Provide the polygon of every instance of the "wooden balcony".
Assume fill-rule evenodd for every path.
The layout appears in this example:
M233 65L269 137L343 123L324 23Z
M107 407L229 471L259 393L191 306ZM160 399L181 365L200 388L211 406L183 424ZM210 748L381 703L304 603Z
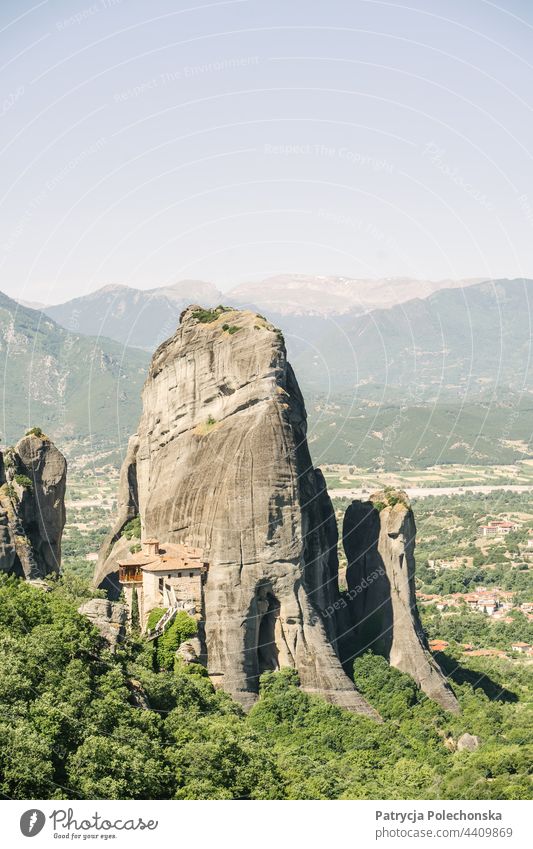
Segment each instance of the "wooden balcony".
M125 566L119 566L119 582L122 584L133 584L142 583L143 579L141 567L137 565Z

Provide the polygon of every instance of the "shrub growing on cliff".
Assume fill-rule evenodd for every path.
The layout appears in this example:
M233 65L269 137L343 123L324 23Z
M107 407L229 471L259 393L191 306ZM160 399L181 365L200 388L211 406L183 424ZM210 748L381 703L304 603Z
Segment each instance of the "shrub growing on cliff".
M15 505L19 503L19 498L17 492L12 484L5 484L5 491L8 496Z
M14 477L15 482L20 486L25 489L32 490L33 488L33 484L31 480L28 476L20 474L16 474Z
M379 512L380 512L387 507L393 507L400 504L407 508L409 506L404 495L396 490L392 487L386 487L383 491L383 498L373 502L374 508Z
M128 522L124 527L121 535L127 539L131 539L135 538L140 539L141 537L141 524L140 517L135 517Z
M408 504L404 495L400 492L389 486L384 490L388 506L393 507L400 504L407 508Z
M4 451L3 458L4 467L7 469L12 469L15 465L14 456L13 458L14 448L10 447Z
M179 611L170 625L161 636L157 639L156 662L159 669L171 670L174 668L175 654L178 647L187 639L193 636L197 633L197 622L184 611Z

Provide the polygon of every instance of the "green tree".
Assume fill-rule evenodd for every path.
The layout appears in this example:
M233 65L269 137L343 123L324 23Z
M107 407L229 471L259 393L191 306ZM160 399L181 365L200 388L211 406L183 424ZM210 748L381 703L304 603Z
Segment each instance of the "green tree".
M170 625L157 640L156 659L157 665L159 669L163 669L170 670L174 668L176 650L185 640L193 636L197 633L197 624L195 620L184 611L178 611Z

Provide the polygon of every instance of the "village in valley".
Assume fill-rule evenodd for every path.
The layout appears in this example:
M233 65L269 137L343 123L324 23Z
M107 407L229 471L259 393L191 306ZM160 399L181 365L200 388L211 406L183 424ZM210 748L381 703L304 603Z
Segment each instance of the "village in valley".
M512 661L527 661L533 658L533 639L527 635L533 628L533 496L529 481L530 469L529 465L517 467L515 480L520 480L518 492L505 484L513 474L513 469L451 468L387 475L398 485L417 493L412 499L417 527L416 564L417 601L432 651L462 654L467 657L507 658ZM118 471L111 457L91 458L81 456L70 462L67 523L63 546L63 567L89 579L92 575L100 543L109 529L115 503ZM329 489L340 519L347 505L346 488L358 486L363 497L384 483L382 477L362 472L351 474L345 466L325 469ZM343 549L339 546L340 582L342 589L346 564ZM141 541L132 537L132 550Z
M350 497L364 497L389 482L408 493L413 507L417 529L415 554L417 603L433 653L445 652L460 657L506 659L513 662L530 662L533 655L533 483L531 462L525 461L514 466L487 467L479 466L443 466L424 469L374 473L347 466L327 466L324 470L329 489L340 521ZM340 548L340 568L341 584L346 563Z
M533 620L533 604L531 600L531 578L533 566L533 530L528 523L531 517L521 514L521 520L507 517L489 520L479 525L473 542L476 552L472 555L441 558L437 557L420 558L421 578L417 593L418 606L426 623L431 621L433 638L428 641L432 652L443 652L449 650L452 639L443 638L442 633L449 630L446 625L461 618L465 624L465 630L481 616L486 620L479 629L472 627L465 641L454 640L465 657L495 657L516 659L533 657L533 644L523 637L531 631ZM421 533L422 554L429 543ZM467 586L459 589L461 583Z

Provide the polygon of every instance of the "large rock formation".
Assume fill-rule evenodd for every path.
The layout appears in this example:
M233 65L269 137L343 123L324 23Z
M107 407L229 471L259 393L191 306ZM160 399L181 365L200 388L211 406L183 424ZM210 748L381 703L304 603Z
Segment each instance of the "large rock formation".
M48 438L37 431L30 432L12 448L6 450L0 457L0 571L16 574L27 579L41 579L47 575L59 571L61 556L61 541L65 520L66 459Z
M333 703L377 717L344 672L337 654L335 620L321 612L338 601L337 533L333 511L321 474L313 468L306 440L306 412L298 384L287 360L282 334L255 313L229 310L208 311L192 306L183 313L178 331L155 352L143 392L143 411L136 436L132 438L122 472L118 520L102 551L96 582L113 581L118 551L125 549L121 531L132 516L140 513L143 536L200 547L210 567L205 590L205 628L208 669L212 679L247 707L256 699L260 673L286 665L298 670L303 689L322 694Z
M423 691L446 709L458 712L458 703L444 676L429 652L416 607L414 576L415 565L414 552L416 530L414 517L406 494L389 489L375 494L366 502L352 502L344 517L343 542L347 558L348 608L341 611L341 634L339 640L343 657L350 662L355 654L369 648L388 657L392 666L412 676Z

